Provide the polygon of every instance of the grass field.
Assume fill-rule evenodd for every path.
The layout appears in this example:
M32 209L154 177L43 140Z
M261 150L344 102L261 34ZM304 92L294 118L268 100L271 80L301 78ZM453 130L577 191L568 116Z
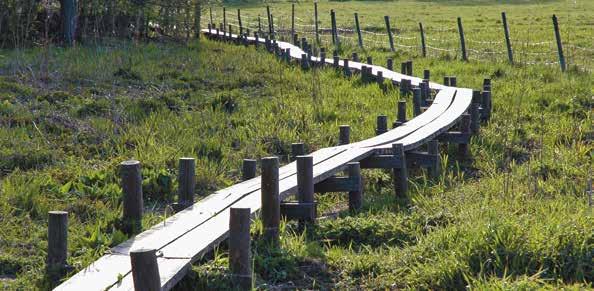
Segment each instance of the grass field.
M121 192L117 178L117 164L130 157L142 161L146 212L142 225L147 228L172 214L167 205L175 200L178 157L197 157L197 195L202 196L239 181L241 160L278 154L286 163L292 142L304 141L309 151L336 144L339 124L350 124L353 142L373 136L376 115L387 114L394 121L399 90L382 91L375 85L364 85L358 78L346 79L331 69L306 71L281 63L263 51L206 40L189 44L137 44L123 41L68 49L0 51L0 287L10 290L50 289L45 273L47 210L69 210L69 262L76 272L102 255L108 248L128 238L120 232ZM395 57L395 64L412 57L417 76L427 67L436 81L447 75L456 75L459 87L480 88L483 78L492 77L494 109L491 122L482 127L480 136L472 139L470 160L457 161L454 148L442 150L443 172L439 179L431 180L421 171L413 172L409 197L395 200L388 172L365 171L365 201L362 213L355 215L344 214L345 194L318 196L320 213L340 212L339 218L322 220L306 233L297 232L294 223L283 224L280 249L269 249L256 239L253 246L256 289L296 288L303 289L561 289L592 289L594 278L594 229L586 189L593 157L591 144L593 75L576 68L563 75L555 65L508 65L502 60L479 59L464 63L445 53L421 59L417 51L360 50L347 42L340 50L344 57L357 50L362 57L372 55L375 63L384 64L387 57ZM383 27L382 16L388 14L412 32L418 20L433 28L445 23L455 30L455 16L463 17L468 34L477 29L476 40L489 40L494 32L502 40L501 26L494 26L501 10L507 10L514 33L533 43L542 38L527 23L541 23L550 29L550 14L557 13L573 44L592 47L592 1L484 1L396 1L392 2L320 2L322 22L328 24L328 9L336 8L340 27L350 25L352 12L359 11L365 27ZM179 285L178 290L228 289L227 252L223 245L197 265ZM241 7L244 15L266 14L262 4ZM273 3L274 15L288 15L290 3ZM312 4L299 3L297 12L311 16ZM570 59L570 63L586 68L592 64ZM542 36L551 41L553 33L543 29ZM253 232L258 237L259 225L256 220Z

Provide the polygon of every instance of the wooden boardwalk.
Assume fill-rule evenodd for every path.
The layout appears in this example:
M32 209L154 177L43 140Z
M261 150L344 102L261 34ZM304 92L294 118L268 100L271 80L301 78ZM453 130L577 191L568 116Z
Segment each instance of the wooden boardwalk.
M193 263L228 236L230 207L250 208L253 214L261 208L260 176L216 192L191 206L112 249L105 255L60 285L54 290L134 290L131 272L130 251L139 248L152 248L158 250L158 263L162 288L166 290L171 289L186 273ZM400 126L375 137L351 144L321 149L311 154L314 164L314 183L318 183L345 169L347 163L360 161L378 154L391 154L393 143L401 143L406 151L411 151L444 133L458 122L461 117L471 106L474 92L470 89L450 87L430 82L429 87L437 93L431 105L424 112ZM279 190L281 199L296 193L297 186L296 163L294 162L279 168ZM404 75L379 66L350 61L347 66L354 70L361 70L362 66L371 67L372 74L376 75L381 72L384 78L399 84L404 80L410 80L413 86L417 86L423 81L419 78ZM286 42L277 42L280 49L290 49L290 57L299 60L305 52L298 47ZM264 39L249 37L247 41L264 43ZM222 37L222 31L218 36L206 29L203 33L215 37ZM333 59L325 59L328 66L333 64ZM320 58L312 57L312 62L320 62ZM338 65L343 68L345 62L341 60Z

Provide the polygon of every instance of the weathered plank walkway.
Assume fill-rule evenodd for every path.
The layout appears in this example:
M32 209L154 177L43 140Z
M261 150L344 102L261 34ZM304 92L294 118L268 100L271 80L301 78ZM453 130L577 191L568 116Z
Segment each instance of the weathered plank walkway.
M229 225L229 212L231 207L242 208L250 208L253 214L261 208L260 176L216 192L184 210L110 250L110 253L105 255L60 285L54 290L133 290L129 252L138 248L152 248L158 251L158 263L162 288L166 290L172 288L186 273L191 264L227 237ZM351 144L321 149L312 153L314 165L314 183L318 183L345 169L347 162L360 161L376 154L391 154L393 143L401 143L406 151L410 151L435 138L453 126L469 108L472 102L473 93L471 89L450 87L430 82L429 87L437 93L430 107L421 114L400 126L375 137ZM361 70L362 66L371 67L373 76L381 72L384 78L399 84L406 79L410 80L413 86L417 86L423 81L419 78L413 77L388 70L382 67L349 61L347 66L354 70ZM296 162L280 167L280 194L282 198L296 193L297 185ZM290 49L290 57L299 60L305 52L298 47L286 42L278 42L280 49ZM207 29L202 32L215 37L222 37L222 31L217 35ZM264 39L249 37L247 41L264 43ZM334 60L326 58L325 63L331 65ZM312 57L312 62L320 62L320 58ZM343 67L345 62L340 60L339 66Z

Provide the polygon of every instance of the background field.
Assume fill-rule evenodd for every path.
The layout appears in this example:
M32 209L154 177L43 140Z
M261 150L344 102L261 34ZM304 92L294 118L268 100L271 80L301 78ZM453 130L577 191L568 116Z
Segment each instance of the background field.
M188 44L116 41L94 46L0 51L0 284L10 290L48 289L51 285L44 277L48 210L69 210L69 263L78 271L127 237L117 230L121 213L121 193L117 179L117 163L132 158L142 161L147 213L142 223L146 228L169 216L176 191L177 157L197 157L198 195L205 195L238 181L241 159L278 155L286 162L291 142L305 141L309 151L336 144L339 124L351 124L353 142L373 136L376 115L387 114L394 121L398 90L383 92L375 85L364 85L355 77L347 80L331 69L307 71L283 64L263 51L205 40ZM354 216L342 212L347 198L342 194L319 196L321 213L339 213L339 218L324 220L304 234L297 232L293 223L284 224L281 250L271 250L254 241L254 268L257 288L366 289L404 288L427 289L477 289L592 288L594 277L594 229L586 189L592 162L592 73L582 71L592 65L592 57L568 58L577 67L562 75L557 65L507 65L504 56L494 60L477 55L467 63L456 60L456 52L440 53L421 59L418 49L399 50L395 53L382 49L363 51L347 43L340 49L343 57L356 50L363 56L372 55L375 63L384 64L387 57L395 57L395 63L413 58L417 77L425 67L431 69L433 80L441 80L444 75L457 75L459 87L479 88L484 77L493 78L493 119L471 143L471 160L457 161L454 148L443 152L444 175L432 181L421 171L414 172L408 199L393 199L390 175L382 171L365 171L365 210ZM415 27L420 20L450 47L457 48L456 16L463 16L467 37L481 41L502 41L499 12L507 11L513 35L529 43L553 40L550 15L557 12L567 44L592 48L594 4L588 1L505 1L443 1L421 2L396 1L392 2L320 2L322 27L329 27L328 9L336 9L340 26L352 28L352 12L359 11L363 28L370 30L383 28L382 15L389 14L404 37L416 34ZM224 245L195 266L177 289L182 290L223 289L228 288L227 255ZM261 3L239 6L246 17L260 13L265 21L265 7ZM298 15L306 25L314 11L312 3L298 3ZM273 15L289 16L290 3L273 3ZM258 237L258 221L252 232ZM555 60L553 54L542 61Z

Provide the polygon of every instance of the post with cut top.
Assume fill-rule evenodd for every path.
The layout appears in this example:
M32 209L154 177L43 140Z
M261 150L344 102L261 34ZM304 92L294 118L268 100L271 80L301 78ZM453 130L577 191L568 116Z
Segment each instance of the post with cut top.
M414 75L413 68L413 62L412 60L408 60L407 62L406 60L406 69L407 75L412 76Z
M394 189L396 197L402 198L407 196L408 188L408 178L406 162L406 158L404 150L404 144L393 144L392 149L394 158L398 160L399 167L393 168L393 179Z
M481 91L477 90L473 90L472 102L471 105L470 109L471 119L471 132L474 136L475 135L479 133L480 123L480 114L479 107L481 103L482 96L481 95Z
M46 263L46 268L53 281L57 281L61 276L63 271L67 265L68 234L68 212L62 211L49 211L48 228L48 245Z
M338 44L337 29L336 24L335 13L333 9L332 9L330 13L331 13L331 27L332 39L333 45L337 46Z
M120 168L121 186L123 194L123 217L124 231L129 234L134 234L140 232L141 228L141 223L143 211L143 199L142 186L141 165L139 161L133 160L129 160L121 163Z
M385 115L379 115L378 117L377 115L376 134L376 135L380 135L386 132L387 132L387 116Z
M178 201L184 208L194 203L194 194L196 181L195 172L195 167L196 163L194 158L184 157L179 160L178 187Z
M257 167L257 161L254 159L245 159L243 160L242 169L242 180L245 181L256 177Z
M314 3L314 21L315 35L318 46L321 43L319 35L319 31L318 24L319 26L318 15L318 5L317 1L315 2Z
M314 191L313 168L313 157L309 155L308 156L302 155L297 157L297 189L298 199L299 203L308 204L314 204ZM315 211L309 212L310 216L300 223L311 223L315 221Z
M558 48L559 62L562 72L566 72L566 65L561 38L559 28L558 19L556 15L553 15L552 17L557 47Z
M305 144L303 143L292 143L291 146L291 160L294 160L299 156L305 155Z
M470 114L463 114L460 121L460 132L463 134L470 135L471 133L471 118ZM458 146L458 153L459 159L465 159L468 155L468 144L466 143L459 143Z
M508 59L510 63L510 64L514 64L512 47L511 43L509 29L507 21L506 12L501 12L503 26L506 45L508 55Z
M394 122L393 126L396 127L400 126L406 122L407 121L406 114L406 100L400 100L398 101L397 110L397 118L396 122Z
M352 55L352 61L357 62L361 61L360 60L357 52L353 52Z
M279 239L280 213L279 180L279 161L277 157L266 157L261 160L262 173L261 178L261 213L264 232L262 238L278 247Z
M421 110L422 96L421 88L413 88L413 114L415 117L421 114Z
M356 180L357 190L353 191L349 191L348 196L349 194L349 209L351 213L357 212L361 208L363 200L363 184L361 175L360 164L359 162L352 162L347 164L347 172L350 178Z
M423 25L420 21L419 23L420 32L421 38L421 48L422 56L425 57L426 57L427 53L426 46L425 35Z
M162 290L161 286L159 270L156 253L156 249L141 248L130 251L130 257L134 290L158 291Z
M450 86L455 87L457 87L457 77L455 76L450 76L449 78Z
M406 75L407 75L407 64L406 62L402 62L401 65L401 74Z
M339 140L338 145L345 145L350 143L350 126L348 125L341 125L339 128Z
M432 140L428 142L427 147L428 154L434 157L435 157L435 161L433 165L434 166L429 167L429 174L432 179L436 179L439 175L440 171L440 165L439 146L439 142L436 140Z
M425 69L423 72L423 79L429 81L430 79L430 71L429 69Z
M354 15L355 19L355 23L358 37L358 44L361 49L363 49L363 41L361 33L360 26L359 22L358 13L355 12Z
M394 67L393 69L393 60L392 58L388 58L387 61L387 69L391 71L393 71Z
M296 4L292 3L291 18L291 40L294 40L295 32L295 5Z
M343 70L344 74L346 77L350 77L352 74L351 70L349 66L349 60L345 58L343 61Z
M238 22L239 26L239 35L243 35L243 28L242 24L241 13L240 9L237 9Z
M231 274L234 287L240 290L251 290L252 286L251 240L250 233L250 228L251 220L250 216L251 212L250 208L235 208L233 206L230 210L229 231L229 269Z
M491 95L491 91L482 91L482 98L481 102L483 110L481 116L483 120L489 120L491 115L492 106Z
M386 26L387 33L389 38L390 49L393 53L395 51L394 44L394 42L392 32L390 26L390 21L389 16L384 16L384 18Z
M223 20L222 29L225 30L227 26L226 15L226 7L223 7Z
M457 19L458 27L460 38L460 45L462 56L462 60L464 61L468 61L466 47L465 39L462 22L461 17L458 17Z
M373 65L373 61L372 56L367 56L366 60L367 62L368 63L366 64Z
M266 7L267 12L268 26L269 35L271 35L273 34L272 23L272 19L270 10L270 6L268 4Z

